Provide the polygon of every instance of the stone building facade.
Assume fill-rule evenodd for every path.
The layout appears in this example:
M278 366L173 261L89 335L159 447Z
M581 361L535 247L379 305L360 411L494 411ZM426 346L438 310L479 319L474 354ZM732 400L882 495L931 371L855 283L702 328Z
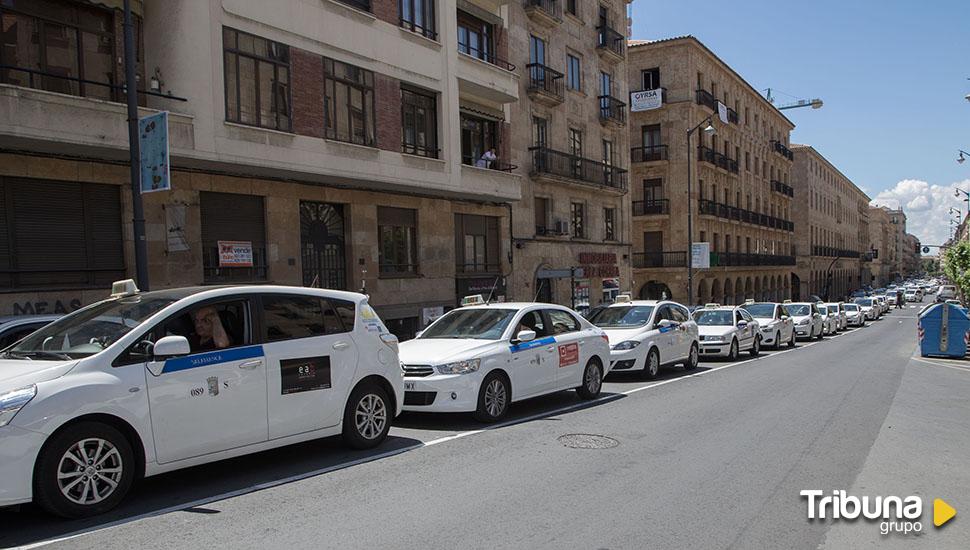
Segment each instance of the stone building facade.
M914 276L922 271L921 260L921 244L918 238L914 235L907 233L903 236L902 246L903 250L902 267L902 273L906 276Z
M508 296L513 246L509 211L522 195L522 176L496 163L478 162L489 146L508 159L511 135L510 105L519 99L522 73L501 60L508 57L509 13L523 8L491 0L414 0L421 5L395 0L342 0L257 2L252 0L148 0L138 3L140 82L157 82L160 95L140 95L141 115L169 111L172 190L144 194L151 288L220 283L274 283L365 290L392 330L406 338L468 293ZM127 163L127 123L114 52L121 40L117 3L51 0L49 13L28 0L11 0L0 5L0 15L26 29L5 53L3 64L45 67L42 73L8 70L0 81L0 248L0 314L69 311L107 294L111 280L134 276L131 194ZM32 59L27 28L43 18L47 30L69 24L100 37L109 62L102 68L71 65L80 41ZM252 267L232 263L219 256L220 245L233 241L252 253ZM103 82L107 96L77 77Z
M512 206L512 232L515 249L509 295L518 300L536 300L572 305L581 312L598 304L611 302L618 292L631 290L629 185L627 160L626 1L564 2L557 0L529 0L510 4L509 56L520 77L518 102L511 105L511 162L522 179L522 200Z
M632 41L629 50L628 80L631 91L661 90L661 105L630 115L633 276L635 293L644 298L670 298L687 303L688 208L693 214L693 243L710 243L710 268L694 270L693 302L741 303L745 299L787 299L796 283L792 194L789 178L793 162L788 137L795 126L727 64L693 36L653 41ZM716 132L713 136L703 130L709 117ZM700 125L688 145L688 131ZM688 179L688 158L692 167Z
M868 217L869 197L811 145L792 145L795 159L792 174L795 203L802 206L794 210L794 221L799 230L796 235L797 274L801 281L799 299L807 299L813 295L826 299L843 299L853 291L871 283L867 267L869 250Z
M900 210L893 210L883 206L869 206L869 221L870 249L873 255L872 268L872 287L883 287L898 280L902 275L902 260L900 244L901 236L899 224L903 226L902 233L905 233L905 214Z

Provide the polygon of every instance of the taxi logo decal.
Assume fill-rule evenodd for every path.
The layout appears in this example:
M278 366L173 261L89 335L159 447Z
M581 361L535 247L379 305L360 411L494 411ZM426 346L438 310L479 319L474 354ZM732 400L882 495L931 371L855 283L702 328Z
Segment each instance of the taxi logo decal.
M260 357L264 355L262 346L258 345L231 349L200 353L166 360L163 368L162 373L168 373L251 358Z
M510 346L510 351L513 353L524 351L538 347L555 343L556 342L554 337L545 337L545 338L524 342Z
M559 368L577 364L579 361L579 350L577 342L564 345L560 345L558 348L559 356Z

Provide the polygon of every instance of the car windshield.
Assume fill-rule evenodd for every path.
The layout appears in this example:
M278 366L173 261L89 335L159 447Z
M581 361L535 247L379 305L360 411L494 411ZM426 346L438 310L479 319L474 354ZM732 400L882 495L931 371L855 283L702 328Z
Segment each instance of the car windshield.
M701 326L729 326L733 325L733 312L729 310L699 310L694 314L694 318L697 324Z
M743 306L745 310L747 310L750 315L757 318L767 318L769 319L774 317L774 311L775 305L770 303L765 303L761 304L757 303Z
M590 322L599 327L606 328L628 328L644 326L650 320L654 307L652 306L613 306L602 309L590 318Z
M854 312L858 311L858 305L854 304L846 304L845 307L846 311Z
M818 306L819 313L822 315L827 315L828 311L828 308L825 306Z
M63 360L74 359L93 355L108 347L160 310L175 302L173 298L148 298L136 295L115 300L103 301L68 315L38 330L4 352L3 357L17 359Z
M785 306L790 315L795 316L805 316L810 314L811 310L810 306L802 304L800 305L791 305Z
M855 300L855 303L862 306L871 306L872 304L872 300L868 298L859 298Z
M419 338L424 339L470 339L499 340L516 312L516 310L508 309L480 308L482 309L462 309L452 310L426 329Z

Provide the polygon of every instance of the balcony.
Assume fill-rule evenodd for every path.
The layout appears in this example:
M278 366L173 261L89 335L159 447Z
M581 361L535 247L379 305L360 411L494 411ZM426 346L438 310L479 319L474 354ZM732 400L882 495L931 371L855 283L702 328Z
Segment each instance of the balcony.
M735 174L739 174L739 167L737 161L723 154L717 152L710 148L703 146L698 146L698 160L712 164L728 172Z
M647 146L631 148L631 163L637 163L663 161L668 160L668 145L654 145L652 146Z
M709 92L699 88L696 92L696 101L698 105L706 106L711 109L715 111L717 110L717 101L715 97Z
M561 104L564 100L564 87L563 74L542 64L534 63L526 65L529 78L527 90L528 96L534 101L541 104L552 107Z
M646 268L681 268L687 266L687 251L671 251L669 252L645 252L633 254L633 268L641 269Z
M457 74L460 94L480 98L484 100L499 103L511 103L518 100L518 76L515 72L515 65L494 56L493 52L485 52L459 43L459 61L457 69Z
M651 199L653 200L637 201L633 201L633 216L665 215L669 213L669 199Z
M699 214L714 216L724 219L738 221L773 229L778 229L789 232L794 232L794 223L784 219L709 200L701 199L699 202Z
M739 122L739 116L737 112L733 109L729 107L726 107L729 124L730 123L737 125Z
M773 151L788 159L789 161L793 161L793 152L781 142L776 140L771 141Z
M604 163L543 147L530 147L533 162L530 175L537 180L572 183L613 191L619 194L626 194L628 187L627 180L628 174L626 170Z
M782 182L775 180L771 180L771 184L773 191L780 193L789 197L794 197L794 191L792 187Z
M711 267L755 266L792 266L796 265L796 260L795 256L730 252L711 252L710 257Z
M837 258L846 258L853 259L862 257L863 255L856 251L845 249L840 249L835 247L821 246L813 246L812 251L814 256L830 257Z
M599 118L601 123L606 124L611 124L620 127L626 125L626 104L618 99L608 95L602 95L598 97L600 108L600 114Z
M536 24L550 28L556 28L562 21L562 6L560 0L525 0L523 5L526 15Z
M607 25L603 24L597 27L597 38L596 49L601 58L616 63L622 62L625 58L625 36Z

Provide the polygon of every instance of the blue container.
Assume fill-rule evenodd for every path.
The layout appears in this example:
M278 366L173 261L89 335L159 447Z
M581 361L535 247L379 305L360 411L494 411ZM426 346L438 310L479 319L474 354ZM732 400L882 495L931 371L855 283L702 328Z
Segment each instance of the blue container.
M939 303L928 307L918 317L918 333L921 355L925 357L930 356L956 358L963 358L967 352L967 341L970 330L970 317L965 309L952 304Z

